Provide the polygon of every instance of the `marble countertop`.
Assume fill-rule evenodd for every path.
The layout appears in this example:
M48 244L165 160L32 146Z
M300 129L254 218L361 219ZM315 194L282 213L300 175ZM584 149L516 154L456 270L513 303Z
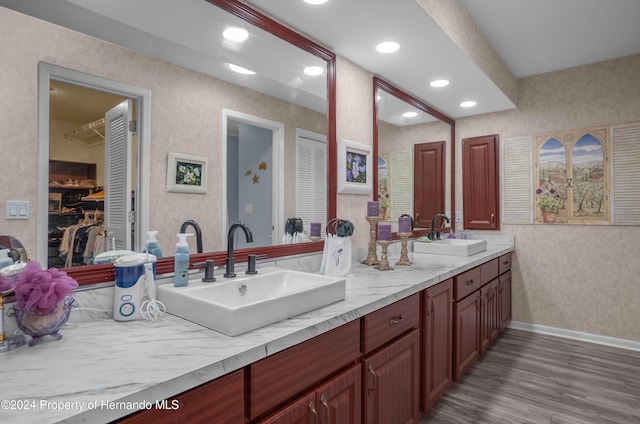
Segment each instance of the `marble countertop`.
M488 237L487 251L468 257L459 257L410 253L411 266L394 266L395 270L382 272L359 263L352 266L352 273L347 277L346 296L343 301L234 337L230 337L170 315L157 322L138 321L117 322L107 318L68 324L62 331L63 337L59 342L48 338L35 346L22 348L1 354L2 373L0 380L0 423L52 423L56 422L85 423L107 422L129 414L148 402L154 405L156 400L166 399L356 319L514 249L514 238L509 236ZM390 264L394 264L399 255L390 255Z

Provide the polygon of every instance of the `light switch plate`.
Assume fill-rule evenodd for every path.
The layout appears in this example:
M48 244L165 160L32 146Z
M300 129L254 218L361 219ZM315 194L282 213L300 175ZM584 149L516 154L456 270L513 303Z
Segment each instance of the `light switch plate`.
M7 200L5 203L5 219L14 219L18 220L23 219L30 219L30 201L25 201Z

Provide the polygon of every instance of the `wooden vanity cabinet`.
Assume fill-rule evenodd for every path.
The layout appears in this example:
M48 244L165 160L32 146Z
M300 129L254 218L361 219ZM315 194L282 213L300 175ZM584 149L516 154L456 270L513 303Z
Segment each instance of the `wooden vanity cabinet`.
M423 354L422 377L423 384L422 397L422 411L425 412L435 405L453 383L452 373L453 353L453 309L454 305L453 284L453 278L430 287L424 291L423 312L423 331L422 350Z
M363 317L363 350L367 355L362 360L363 383L362 398L363 396L364 423L417 423L420 415L420 335L419 331L420 317L420 292L410 296Z
M357 364L346 371L331 379L313 391L303 396L264 420L260 421L261 424L305 424L312 423L341 424L361 424L361 390L362 386L361 379L361 365Z
M249 418L253 420L284 406L288 402L352 363L356 363L361 356L360 341L360 319L341 326L307 341L265 358L248 366L249 378Z
M499 321L499 332L501 333L506 327L512 319L512 302L511 298L512 284L512 273L510 269L499 277L498 288L498 299Z
M135 413L118 421L122 424L145 424L149 423L160 424L184 424L205 422L225 424L240 424L245 422L244 415L244 370L239 370L190 390L166 401L164 405L166 409L151 409ZM177 405L173 402L177 400Z
M374 423L403 424L418 423L420 415L419 394L419 376L420 338L418 329L413 329L409 333L377 350L363 359L363 402L364 418L363 423Z

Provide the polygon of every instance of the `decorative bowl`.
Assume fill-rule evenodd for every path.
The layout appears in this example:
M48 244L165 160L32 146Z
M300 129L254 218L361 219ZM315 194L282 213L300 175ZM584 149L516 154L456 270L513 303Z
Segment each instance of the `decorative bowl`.
M77 300L72 296L67 296L64 300L60 302L50 313L44 314L40 312L28 310L21 310L14 306L14 312L19 329L33 338L29 343L30 347L36 344L46 335L50 335L56 340L63 338L59 331L68 320L71 310L77 306Z

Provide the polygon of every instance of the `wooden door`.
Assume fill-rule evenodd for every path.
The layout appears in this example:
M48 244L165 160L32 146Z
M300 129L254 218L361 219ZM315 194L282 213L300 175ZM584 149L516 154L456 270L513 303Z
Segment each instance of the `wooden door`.
M499 229L499 214L497 154L497 135L492 135L462 139L463 191L463 217L465 229Z
M499 277L498 293L500 325L500 333L504 330L512 318L512 300L511 296L512 286L512 276L511 269Z
M318 414L320 418L320 423L361 424L361 365L359 364L342 373L319 388L316 392L316 403L318 406Z
M481 298L479 289L477 291L457 302L454 307L454 377L455 381L459 380L464 374L477 360L480 354L480 317Z
M419 330L415 329L396 341L390 344L363 360L363 381L364 423L402 424L419 423Z
M414 227L431 227L431 218L437 214L445 212L444 193L444 141L423 143L414 144Z
M431 287L426 290L424 335L422 348L424 360L423 371L423 412L427 411L433 406L452 384L453 336L453 280L450 279Z

